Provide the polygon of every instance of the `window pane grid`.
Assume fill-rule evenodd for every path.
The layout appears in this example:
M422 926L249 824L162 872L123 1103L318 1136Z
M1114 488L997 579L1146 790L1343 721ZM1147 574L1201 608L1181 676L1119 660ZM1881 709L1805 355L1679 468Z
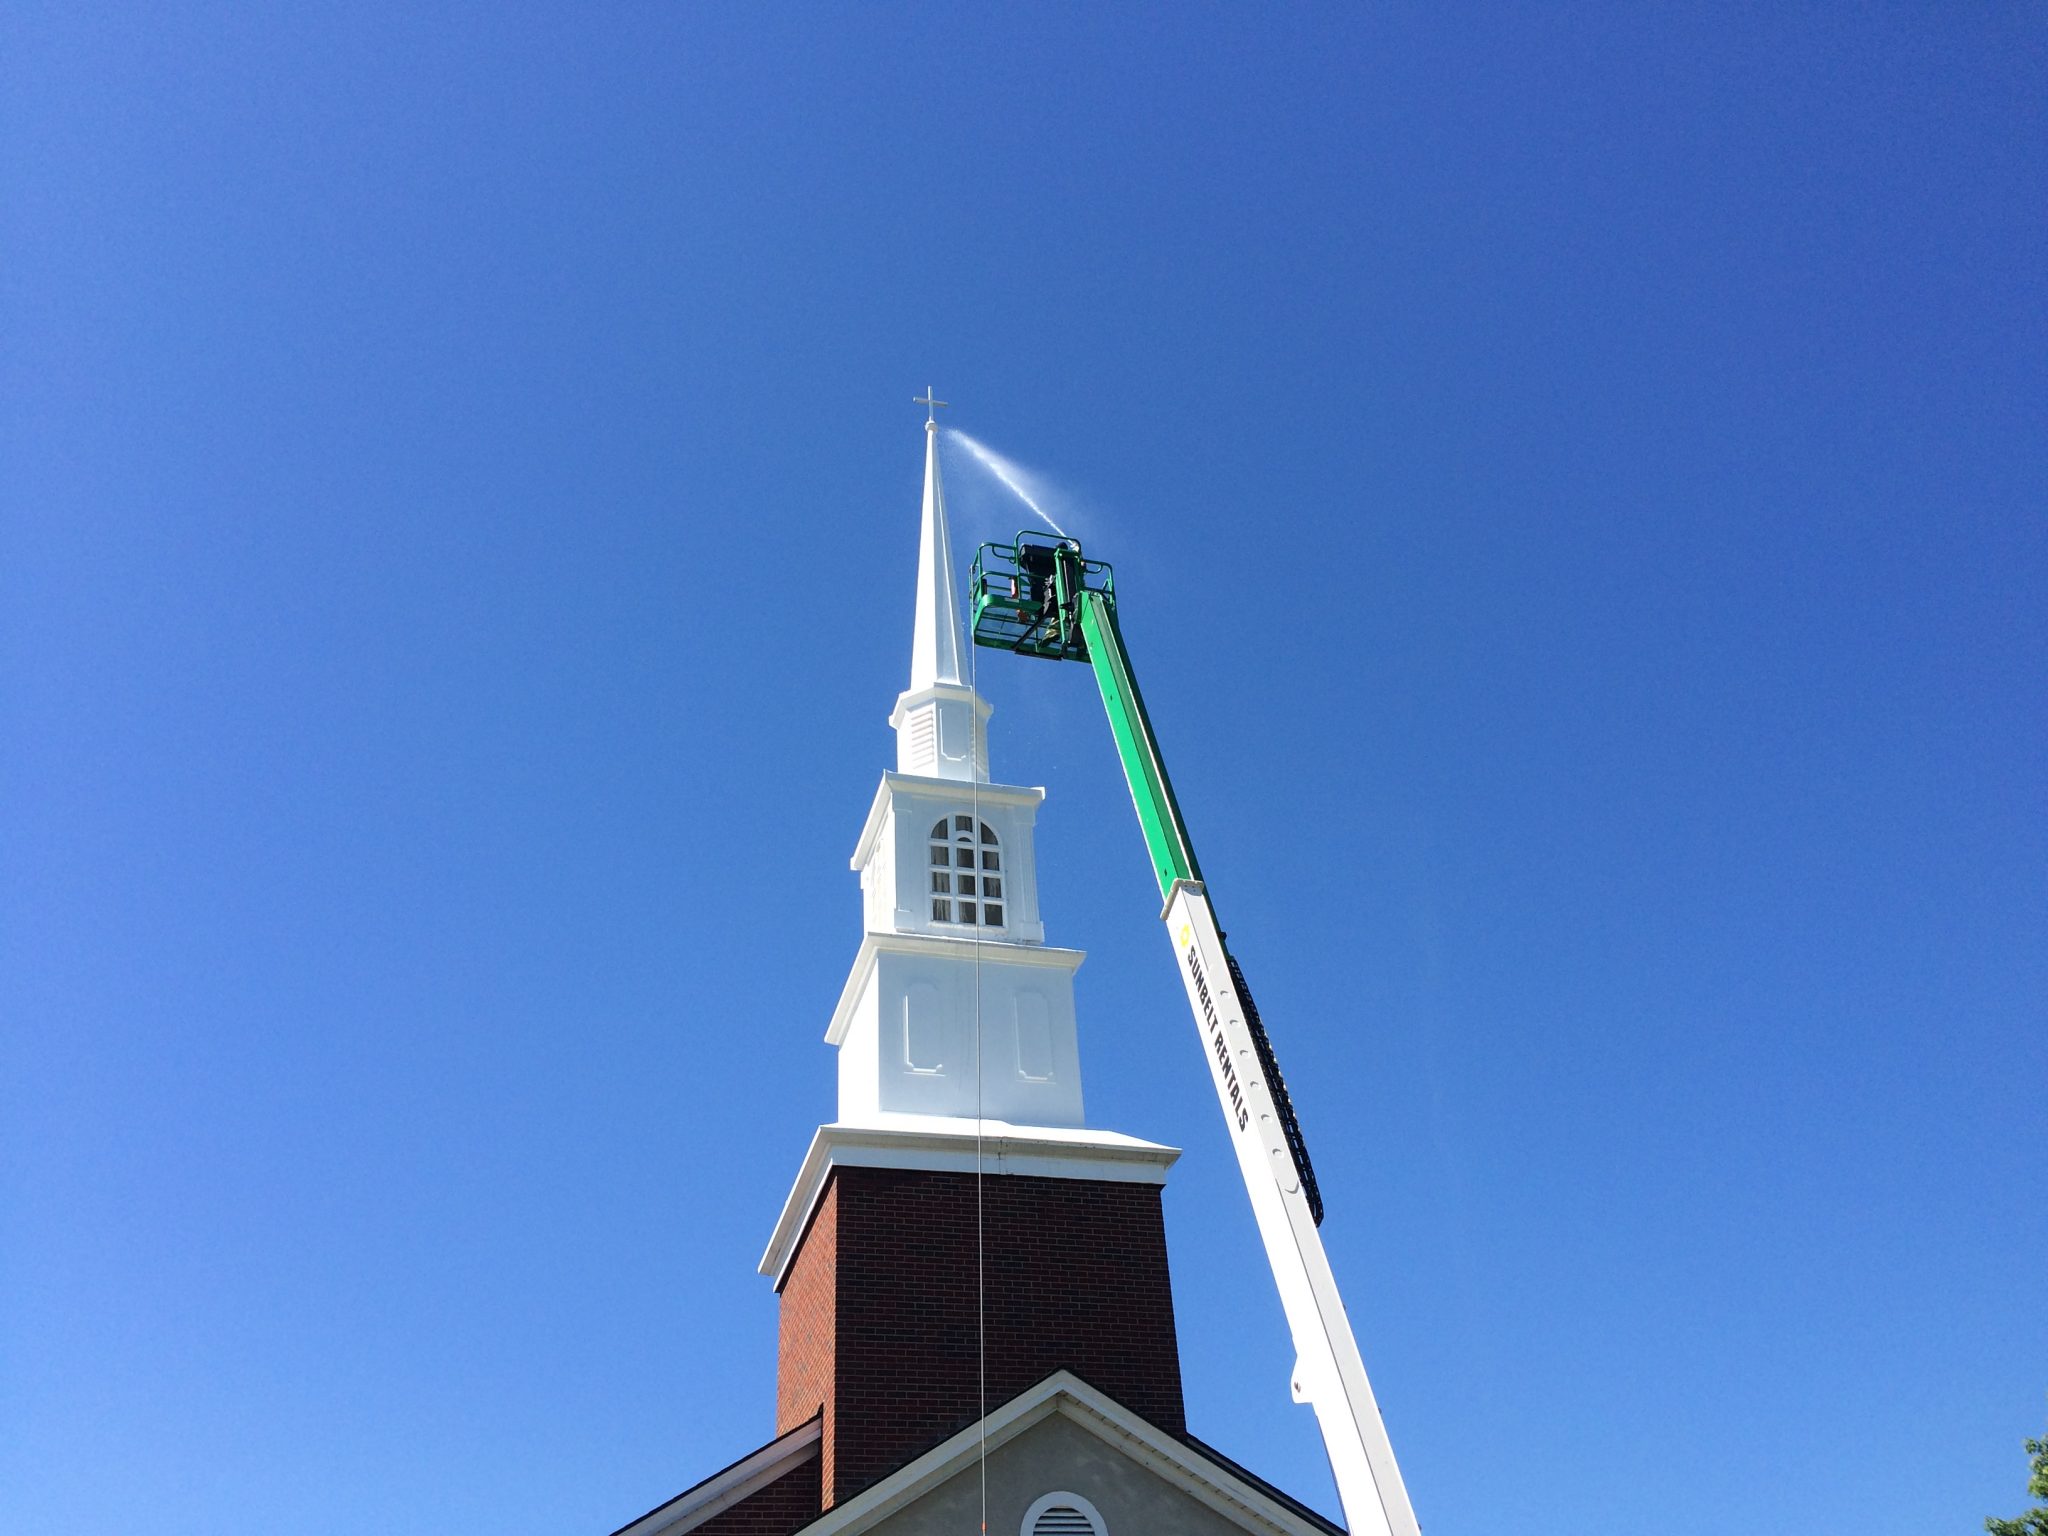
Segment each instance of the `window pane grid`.
M940 817L933 825L928 840L933 922L1000 929L1004 923L1002 868L999 841L993 828L971 815L954 814Z

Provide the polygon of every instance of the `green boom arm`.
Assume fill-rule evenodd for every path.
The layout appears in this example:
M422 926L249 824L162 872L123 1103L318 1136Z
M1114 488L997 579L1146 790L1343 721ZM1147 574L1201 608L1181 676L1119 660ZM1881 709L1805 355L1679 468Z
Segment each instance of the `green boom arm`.
M1079 594L1079 615L1088 656L1103 699L1163 899L1169 896L1176 880L1202 880L1199 867L1118 629L1114 608L1101 592L1085 591Z
M1315 1408L1353 1536L1417 1536L1417 1524L1319 1235L1323 1204L1283 1078L1241 970L1225 944L1120 634L1108 565L1085 560L1072 539L1020 534L1015 545L985 545L975 560L972 589L976 643L1041 658L1088 661L1098 683L1162 897L1166 924L1297 1351L1293 1395Z
M1183 888L1210 907L1201 871L1121 636L1108 565L1083 559L1077 543L1021 534L1014 545L984 545L977 555L970 587L976 644L1052 659L1088 661L1098 684L1164 905L1169 908ZM1246 1023L1315 1222L1322 1221L1322 1202L1303 1138L1270 1043L1237 962L1223 946L1219 930L1218 947L1246 1017Z
M1164 902L1172 902L1176 885L1183 881L1202 886L1204 881L1119 632L1113 603L1102 591L1084 590L1076 598L1079 621ZM1323 1220L1323 1203L1300 1127L1271 1044L1238 963L1225 947L1224 956L1282 1124L1287 1144L1304 1186L1316 1224Z

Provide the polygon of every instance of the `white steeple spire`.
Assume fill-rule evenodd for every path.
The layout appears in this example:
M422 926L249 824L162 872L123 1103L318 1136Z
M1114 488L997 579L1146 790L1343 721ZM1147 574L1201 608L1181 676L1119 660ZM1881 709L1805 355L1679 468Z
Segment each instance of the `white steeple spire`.
M825 1037L838 1051L838 1119L818 1132L761 1265L781 1286L836 1168L885 1168L925 1175L950 1172L1161 1184L1176 1150L1085 1125L1074 989L1082 952L1046 944L1036 874L1035 825L1044 790L990 783L983 726L990 710L969 684L973 654L960 618L937 457L936 400L927 398L926 464L911 681L890 718L897 735L897 770L883 774L851 860L862 890L862 940Z
M967 638L960 618L939 464L935 408L944 404L929 391L916 402L927 404L926 450L910 684L897 701L890 722L898 734L898 772L959 781L988 782L985 723L991 710L966 681Z
M915 691L940 683L962 685L965 641L960 620L939 465L936 420L928 417L910 690ZM929 398L928 407L942 403Z
M971 659L949 547L934 410L943 403L928 395L924 486L910 688L898 698L891 722L897 733L897 770L884 775L853 858L863 890L864 942L826 1038L840 1049L840 1123L875 1126L913 1119L922 1133L954 1133L973 1116L1042 1128L1077 1129L1083 1118L1072 980L1081 952L1047 946L1039 909L1033 829L1044 790L991 783L983 727L990 710L970 685Z

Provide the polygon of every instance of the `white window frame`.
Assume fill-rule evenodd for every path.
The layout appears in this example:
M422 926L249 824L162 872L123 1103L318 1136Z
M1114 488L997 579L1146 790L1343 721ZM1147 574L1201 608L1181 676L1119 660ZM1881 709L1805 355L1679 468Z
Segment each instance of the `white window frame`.
M989 822L967 813L949 812L935 823L927 838L927 899L933 925L951 928L972 928L996 932L1007 931L1010 902L1007 887L1010 871L1003 866L1001 839ZM955 916L963 905L972 909L975 917L964 921ZM959 888L963 879L974 881L974 890L965 893ZM1002 915L996 921L986 919L991 905ZM997 886L992 897L986 893L990 881ZM937 861L943 850L945 863Z

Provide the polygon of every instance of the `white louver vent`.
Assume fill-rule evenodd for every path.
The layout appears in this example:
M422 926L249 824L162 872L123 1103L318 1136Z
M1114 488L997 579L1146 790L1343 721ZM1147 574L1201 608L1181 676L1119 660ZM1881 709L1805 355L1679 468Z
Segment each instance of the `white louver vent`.
M908 722L910 730L908 758L915 771L930 772L936 766L938 755L936 709L927 707L911 716Z
M1020 1536L1107 1536L1106 1528L1099 1513L1089 1501L1073 1493L1057 1492L1045 1496L1036 1501L1027 1512Z

